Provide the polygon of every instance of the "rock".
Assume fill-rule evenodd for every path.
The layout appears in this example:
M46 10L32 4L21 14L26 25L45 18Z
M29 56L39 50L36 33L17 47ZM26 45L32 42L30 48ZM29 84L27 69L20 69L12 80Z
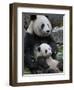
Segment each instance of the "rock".
M60 43L58 44L63 44L63 27L55 27L52 31L52 33L51 34L57 44Z
M58 27L63 26L63 18L64 14L51 14L47 15L47 16L51 23L53 28L56 26L60 26Z
M60 61L63 61L63 53L59 52L58 52L56 56L56 59Z

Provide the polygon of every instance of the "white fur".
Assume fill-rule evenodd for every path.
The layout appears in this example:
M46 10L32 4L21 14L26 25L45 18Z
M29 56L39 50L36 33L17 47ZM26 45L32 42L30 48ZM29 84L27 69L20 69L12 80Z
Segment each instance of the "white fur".
M37 45L34 50L35 57L43 56L46 57L52 54L52 52L51 48L48 44L44 43L41 44L41 45L37 47ZM40 47L41 51L40 52L36 49L39 47ZM47 53L45 53L45 50L47 50Z
M37 15L37 19L33 21L31 21L31 22L28 29L27 28L27 32L31 33L32 35L33 31L36 35L44 37L45 36L47 36L51 33L52 27L51 23L48 19L48 18L43 15ZM41 25L44 24L45 25L42 31L41 29ZM49 30L51 32L48 33L45 31Z
M47 61L47 64L51 67L49 68L55 70L55 72L60 72L60 71L57 66L59 62L60 61L58 61L54 59L50 56L46 61Z
M28 33L33 34L33 21L31 21L27 30Z

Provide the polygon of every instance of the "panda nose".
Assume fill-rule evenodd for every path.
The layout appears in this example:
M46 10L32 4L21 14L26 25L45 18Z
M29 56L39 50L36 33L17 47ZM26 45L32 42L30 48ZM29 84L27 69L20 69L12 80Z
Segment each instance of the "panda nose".
M45 31L48 33L49 33L49 30Z
M47 53L47 50L45 50L45 53Z

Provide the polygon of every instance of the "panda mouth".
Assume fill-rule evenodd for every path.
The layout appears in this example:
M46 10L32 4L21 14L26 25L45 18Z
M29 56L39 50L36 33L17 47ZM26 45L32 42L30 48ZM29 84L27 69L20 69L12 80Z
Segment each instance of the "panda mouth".
M51 34L51 32L41 32L45 35L47 35Z
M50 33L42 32L41 32L43 36L48 36L49 34Z
M48 59L50 57L48 56L41 56L37 57L43 59L41 58L45 59Z

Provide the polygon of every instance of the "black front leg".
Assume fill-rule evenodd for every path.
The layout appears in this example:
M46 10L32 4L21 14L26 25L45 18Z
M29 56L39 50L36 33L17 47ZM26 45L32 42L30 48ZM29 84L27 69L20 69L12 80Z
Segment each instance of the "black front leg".
M28 67L30 69L31 73L37 73L35 72L37 67L34 57L33 59L33 55L34 43L34 39L32 34L26 33L24 39L24 65Z

